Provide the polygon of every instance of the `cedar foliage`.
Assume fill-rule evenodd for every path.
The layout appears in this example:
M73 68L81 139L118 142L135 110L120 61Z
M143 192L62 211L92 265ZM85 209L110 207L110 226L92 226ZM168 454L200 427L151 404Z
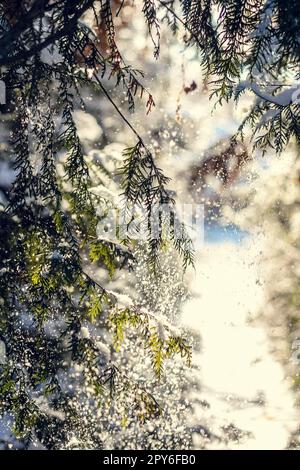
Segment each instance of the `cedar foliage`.
M80 366L82 372L77 380L87 382L96 401L111 399L125 387L131 390L135 401L142 401L142 420L157 414L160 408L153 396L128 381L114 364L105 363L102 352L94 340L82 336L82 325L88 321L113 330L115 349L121 346L126 326L134 327L148 348L157 378L162 376L164 361L177 353L190 363L190 349L184 339L173 335L166 326L166 338L162 339L148 313L134 309L121 309L117 298L83 269L82 256L88 252L91 261L103 264L111 277L120 267L132 262L131 240L127 239L118 244L98 239L96 229L101 219L95 210L99 199L89 191L91 184L89 170L73 117L74 103L81 100L80 91L83 86L90 86L109 100L132 131L136 141L134 146L125 150L121 187L128 205L139 203L145 207L148 223L156 205L175 205L167 187L169 180L157 166L153 155L103 85L103 77L109 77L117 89L125 92L129 111L134 111L136 96L145 100L147 112L154 108L154 99L142 83L143 73L126 63L117 45L114 21L124 5L122 1L116 13L111 0L17 0L0 2L0 70L9 98L7 105L14 115L11 152L17 175L0 215L1 302L0 335L5 347L6 360L1 365L0 388L2 411L14 414L14 433L27 447L35 433L48 448L54 448L67 441L72 429L81 427L83 445L101 448L101 442L86 432L69 390L62 387L57 371L68 371L72 364ZM286 85L285 76L287 67L295 79L299 78L299 6L297 1L229 0L172 0L168 1L144 0L140 6L153 46L154 57L158 59L160 47L160 27L166 21L175 33L183 29L185 43L196 47L213 94L221 102L232 97L237 99L248 87L257 94L257 101L240 129L241 134L248 121L260 134L256 144L265 149L272 144L280 152L293 135L299 140L299 106L297 102L277 99ZM190 241L183 230L181 239L176 238L173 230L170 235L183 260L184 268L193 263L193 252ZM164 239L162 222L156 238L148 237L149 263L154 271ZM40 398L45 397L52 410L65 413L62 420L48 413L37 404ZM66 154L63 179L57 173L57 158L62 151ZM95 32L87 27L81 18L89 10L94 16ZM46 327L54 318L59 326L59 331L51 335ZM254 87L258 74L263 80L264 95ZM246 72L248 78L244 85L240 83Z

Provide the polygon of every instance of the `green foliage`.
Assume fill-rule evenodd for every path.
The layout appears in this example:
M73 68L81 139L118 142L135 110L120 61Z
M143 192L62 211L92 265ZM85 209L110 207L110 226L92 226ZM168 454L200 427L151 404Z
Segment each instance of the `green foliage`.
M191 366L191 348L183 338L179 337L173 336L169 326L162 323L147 312L136 307L113 311L109 318L114 330L114 334L113 343L116 351L119 351L125 338L125 328L131 327L135 330L138 328L141 332L141 338L144 342L144 347L149 351L153 368L158 379L162 378L165 360L173 357L178 354L185 359L188 366Z
M233 99L237 101L241 94L248 88L254 93L255 101L239 131L243 137L244 125L249 124L250 130L254 131L255 145L265 152L270 146L281 152L293 136L299 143L299 129L300 111L298 86L300 57L299 34L299 5L297 0L286 2L282 0L213 0L179 0L184 17L177 14L176 0L160 1L161 8L166 10L166 19L176 32L181 25L185 31L185 40L188 45L195 44L198 49L205 74L205 83L211 87L211 96L215 96L219 103Z
M94 324L101 313L103 308L103 304L104 302L108 303L108 297L105 291L100 295L97 291L93 291L95 292L90 296L90 305L87 311L87 316Z
M117 268L121 269L125 267L132 268L134 264L134 255L124 246L105 240L99 240L90 243L89 248L89 257L92 262L97 262L99 261L104 264L104 265L108 271L110 277L112 278Z
M109 201L93 193L90 166L77 130L74 115L78 103L83 106L81 91L85 86L109 99L122 118L123 114L103 86L103 77L115 80L115 86L125 90L129 110L134 111L135 95L146 96L147 113L154 107L153 98L140 81L144 74L126 64L119 51L115 39L114 22L110 1L77 0L73 2L20 2L11 25L5 4L0 6L1 23L6 25L0 34L0 74L6 85L14 118L11 147L16 177L1 213L1 286L0 338L5 347L5 358L0 367L1 399L1 414L11 413L15 420L14 432L27 448L35 434L47 448L63 447L73 435L81 434L82 446L100 447L99 436L94 430L92 422L81 431L82 403L88 401L103 412L102 418L105 423L106 404L119 400L127 392L142 421L158 413L159 406L149 393L127 380L98 346L97 334L108 335L106 316L119 307L116 297L84 270L90 260L96 267L104 267L111 279L119 269L132 269L134 265L131 240L107 241L97 237L97 226L102 224ZM123 170L124 186L128 202L137 201L146 207L149 218L153 203L170 200L166 186L169 180L157 166L152 155L129 122L125 119L137 138L137 143L130 154L126 153ZM109 48L108 54L102 52L95 35L79 18L90 9L96 24L102 23ZM157 57L159 50L159 32L154 3L145 2L143 10ZM161 240L149 243L152 259L157 262ZM116 346L122 339L122 326L117 326ZM108 178L113 177L102 165L97 169ZM38 404L46 401L48 411ZM46 51L52 60L43 59ZM90 328L94 335L84 335ZM141 186L136 195L135 183ZM125 321L134 324L130 315ZM138 336L140 324L136 323Z

